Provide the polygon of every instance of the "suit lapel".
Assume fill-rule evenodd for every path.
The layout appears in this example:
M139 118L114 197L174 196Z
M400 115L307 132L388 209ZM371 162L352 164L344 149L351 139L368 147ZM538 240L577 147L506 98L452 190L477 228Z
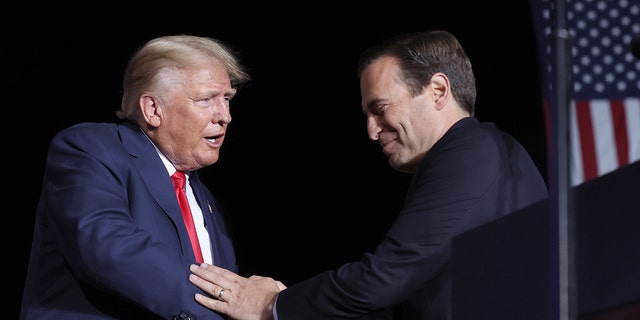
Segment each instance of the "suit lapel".
M125 150L129 153L132 161L139 172L152 197L176 225L183 225L184 223L178 203L175 199L172 183L168 174L162 174L166 169L153 145L136 124L125 123L120 126L121 136ZM228 255L234 250L224 224L224 220L213 197L200 180L196 171L191 171L189 179L190 184L201 209L211 243L213 261L218 265L229 268L235 267L233 255ZM183 252L193 255L193 251L186 228L177 228ZM225 253L224 257L221 252Z
M192 172L189 179L196 198L201 206L206 227L210 237L213 260L215 264L232 270L236 270L235 257L233 254L234 250L230 234L221 211L216 200L200 180L196 172Z
M121 136L125 150L129 153L131 159L141 176L151 195L158 204L171 219L178 225L183 223L180 209L175 197L172 184L168 174L161 174L166 173L166 169L153 145L136 124L125 123L120 126ZM189 239L185 229L185 234L180 233L181 238L185 236Z

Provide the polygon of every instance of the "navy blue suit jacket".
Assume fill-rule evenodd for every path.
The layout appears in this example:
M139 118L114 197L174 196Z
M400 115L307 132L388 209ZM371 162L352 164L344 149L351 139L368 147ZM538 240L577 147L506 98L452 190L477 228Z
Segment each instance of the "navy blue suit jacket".
M193 295L200 291L188 281L189 265L196 262L169 175L154 146L136 124L85 123L73 126L58 133L52 140L48 153L41 197L38 205L30 259L24 291L20 319L170 319L177 315L194 319L225 319L197 303ZM202 211L211 242L214 264L238 272L232 240L217 202L211 193L198 178L197 172L191 172L189 180Z
M518 142L489 123L480 124L475 118L469 117L459 121L438 141L426 155L410 184L403 207L382 241L373 253L367 253L358 261L346 264L337 269L320 274L290 286L279 294L276 306L279 320L300 319L374 319L385 318L418 320L423 319L451 319L451 277L450 262L452 237L548 197L546 183L529 155Z

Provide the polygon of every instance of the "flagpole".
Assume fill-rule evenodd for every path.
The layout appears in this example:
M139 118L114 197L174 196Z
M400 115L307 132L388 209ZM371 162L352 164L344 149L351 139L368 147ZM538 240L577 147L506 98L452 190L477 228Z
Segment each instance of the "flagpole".
M570 34L566 24L566 0L556 0L556 28L555 32L556 54L556 106L551 108L552 120L555 114L555 130L551 130L554 136L550 143L555 143L555 148L551 148L553 171L551 185L553 191L550 195L553 204L550 208L557 211L557 259L558 320L572 320L577 319L575 260L575 217L570 190L569 139L569 118L570 95L572 91L571 78L572 71L571 64L571 53Z

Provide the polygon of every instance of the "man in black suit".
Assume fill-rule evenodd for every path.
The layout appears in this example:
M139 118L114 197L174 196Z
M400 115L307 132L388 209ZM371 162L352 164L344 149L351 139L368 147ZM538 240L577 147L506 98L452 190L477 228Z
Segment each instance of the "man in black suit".
M548 191L544 180L527 151L511 136L498 129L491 123L481 123L474 117L476 94L475 78L471 63L457 39L446 31L438 30L400 36L364 52L359 62L359 72L363 111L366 117L369 138L379 142L393 169L413 174L403 208L374 253L365 253L359 261L348 263L335 270L327 271L285 288L282 284L269 277L241 277L227 270L206 264L192 266L191 282L211 295L196 294L196 300L209 308L227 314L236 319L276 318L280 320L297 319L343 319L389 317L396 319L451 319L451 271L450 265L452 238L461 233L547 198Z

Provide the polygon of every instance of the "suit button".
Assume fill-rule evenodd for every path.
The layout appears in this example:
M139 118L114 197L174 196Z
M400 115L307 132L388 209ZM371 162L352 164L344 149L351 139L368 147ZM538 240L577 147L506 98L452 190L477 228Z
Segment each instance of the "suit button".
M173 316L173 320L191 320L191 318L187 315L185 313L181 313Z

